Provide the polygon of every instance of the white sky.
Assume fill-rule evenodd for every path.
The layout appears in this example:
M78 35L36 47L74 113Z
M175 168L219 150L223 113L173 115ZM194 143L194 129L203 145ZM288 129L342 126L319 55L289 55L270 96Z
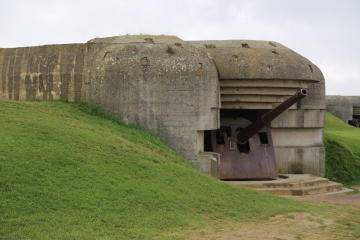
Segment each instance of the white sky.
M326 79L327 94L352 95L360 95L360 1L356 0L209 0L95 0L0 0L0 47L12 47L62 43L85 42L93 38L127 34L139 34L139 33L176 35L184 40L217 39L237 39L270 40L279 42L308 58L322 69Z

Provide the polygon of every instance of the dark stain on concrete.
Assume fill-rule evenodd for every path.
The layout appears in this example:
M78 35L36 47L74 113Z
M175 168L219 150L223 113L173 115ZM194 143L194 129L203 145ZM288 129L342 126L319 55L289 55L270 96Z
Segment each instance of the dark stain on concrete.
M36 94L38 87L37 80L37 76L34 76L33 79L30 75L26 75L25 78L25 86L26 96L26 100L34 100L36 98Z
M1 88L3 93L6 93L7 89L6 91L7 81L7 72L8 68L9 58L7 54L7 53L9 50L10 49L5 49L4 51L3 64L1 74L2 83L2 87Z
M22 59L23 61L24 48L20 48L16 50L15 62L14 67L13 74L14 86L13 84L14 95L14 99L16 100L20 100L20 89L21 73Z
M63 100L68 100L68 95L69 87L71 79L71 74L69 73L64 73L60 75L61 82L61 86L60 99Z
M53 98L52 94L51 93L53 86L53 75L51 74L39 74L39 90L43 95L43 100L52 100Z
M7 78L8 96L11 101L13 98L13 73L14 69L15 57L13 53L12 56L9 57L9 63L8 70L6 76L7 74ZM12 48L11 50L13 50Z
M76 56L74 70L75 74L74 75L74 100L77 101L81 101L81 93L83 77L83 74L82 74L84 66L84 53L82 48L81 50Z

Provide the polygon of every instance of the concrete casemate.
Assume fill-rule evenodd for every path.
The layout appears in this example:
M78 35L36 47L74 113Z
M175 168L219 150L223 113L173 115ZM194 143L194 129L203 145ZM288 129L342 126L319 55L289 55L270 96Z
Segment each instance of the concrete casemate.
M236 131L246 126L293 95L301 88L308 88L308 95L293 105L265 127L275 153L276 169L279 173L306 173L323 176L325 167L325 152L323 144L323 135L325 104L325 80L319 68L307 59L279 43L268 41L234 40L200 41L184 41L175 36L132 35L104 38L95 38L83 44L68 44L13 48L0 48L0 98L13 100L54 99L88 102L101 107L108 113L127 123L131 123L148 130L163 140L201 171L216 177L221 166L221 155L212 148L214 139L210 136L217 136L217 145L222 144L219 136L234 142L229 151L236 151L240 158L249 152L242 152L234 134L224 130L233 122L241 123ZM250 141L264 141L260 144L267 144L262 135Z

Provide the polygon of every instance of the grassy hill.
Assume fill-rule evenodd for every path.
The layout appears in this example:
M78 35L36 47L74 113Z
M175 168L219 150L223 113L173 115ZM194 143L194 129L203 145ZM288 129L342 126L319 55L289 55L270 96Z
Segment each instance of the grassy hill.
M18 102L0 101L0 239L153 239L177 239L182 237L186 231L234 221L242 222L252 220L260 221L280 213L297 212L309 212L322 214L326 212L337 211L335 207L321 207L228 185L198 172L181 157L168 148L162 141L148 133L137 128L119 123L104 115L101 111L86 104L55 102ZM353 223L346 223L346 232L354 230ZM351 217L351 221L360 221L357 217ZM352 209L348 214L354 214Z
M337 181L347 184L360 184L360 129L349 125L345 123L328 112L326 115L325 140L326 148L326 176L331 179Z

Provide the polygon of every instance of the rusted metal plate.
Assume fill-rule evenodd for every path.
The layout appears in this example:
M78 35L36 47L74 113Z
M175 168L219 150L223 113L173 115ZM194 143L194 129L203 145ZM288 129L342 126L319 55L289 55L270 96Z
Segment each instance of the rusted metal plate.
M214 145L213 146L214 151L220 154L219 177L221 179L254 179L275 178L278 176L272 139L270 133L267 128L264 128L259 131L261 134L256 134L251 137L247 143L242 144L237 141L242 128L249 124L244 121L244 119L222 119L221 121L222 129L213 132L212 141Z

